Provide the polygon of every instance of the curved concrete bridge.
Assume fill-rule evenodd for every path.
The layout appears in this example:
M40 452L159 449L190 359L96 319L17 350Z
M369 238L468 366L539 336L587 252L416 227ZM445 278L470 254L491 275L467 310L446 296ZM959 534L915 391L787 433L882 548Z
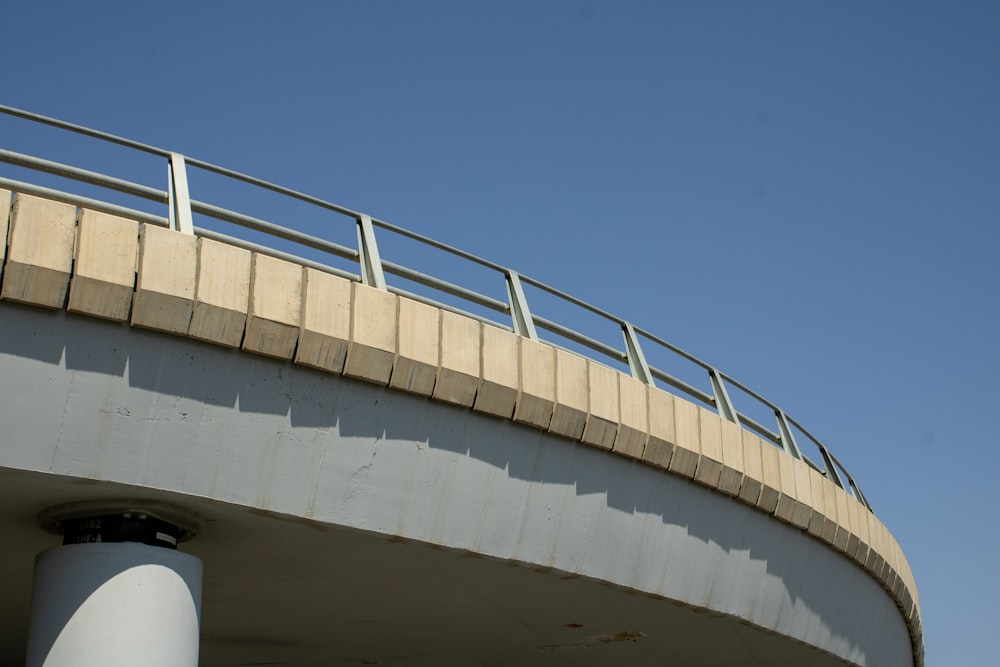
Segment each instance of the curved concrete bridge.
M0 424L0 522L6 538L0 561L7 575L7 604L0 606L0 662L24 661L34 554L59 542L36 526L39 513L64 503L113 498L179 504L199 517L200 534L180 549L204 561L200 664L557 665L922 665L922 639L916 588L905 557L889 532L862 503L806 464L704 408L583 357L444 310L261 253L35 196L0 191L0 234L7 239L0 292Z

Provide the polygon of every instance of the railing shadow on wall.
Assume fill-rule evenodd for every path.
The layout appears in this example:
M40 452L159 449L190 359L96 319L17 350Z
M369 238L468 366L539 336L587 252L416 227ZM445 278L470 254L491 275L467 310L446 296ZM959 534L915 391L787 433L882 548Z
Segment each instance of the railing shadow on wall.
M294 262L480 320L532 339L541 340L627 372L642 382L674 390L764 438L793 457L801 459L872 510L853 477L822 442L772 402L725 373L654 334L556 288L507 267L366 214L274 183L154 146L1 104L0 113L25 122L30 133L46 127L61 130L59 141L92 140L106 153L109 147L126 149L129 174L153 175L149 162L158 163L165 189L0 147L0 163L9 164L13 175L32 179L27 181L0 175L0 187L61 201L216 240ZM297 227L289 227L192 197L191 177L209 185L214 202L247 200L232 194L238 190L277 197L294 207ZM589 335L535 312L531 305L559 303L554 310L585 315L598 332ZM380 249L391 248L402 254L415 246L434 256L434 274L381 257ZM458 267L459 278L446 279L441 275L448 266ZM763 425L760 415L773 415L774 427ZM663 362L658 366L647 361L647 355ZM607 343L617 337L618 345Z

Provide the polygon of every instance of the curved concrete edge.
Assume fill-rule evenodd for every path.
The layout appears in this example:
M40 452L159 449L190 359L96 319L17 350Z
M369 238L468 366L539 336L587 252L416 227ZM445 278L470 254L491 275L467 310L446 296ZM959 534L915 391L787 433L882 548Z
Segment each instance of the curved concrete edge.
M0 190L0 232L5 232L0 298L47 308L58 308L233 347L419 394L495 416L504 417L686 477L805 531L865 569L891 595L910 630L916 665L923 665L922 629L916 585L907 560L891 533L866 507L815 470L713 412L578 355L467 318L309 268L236 247L25 194Z

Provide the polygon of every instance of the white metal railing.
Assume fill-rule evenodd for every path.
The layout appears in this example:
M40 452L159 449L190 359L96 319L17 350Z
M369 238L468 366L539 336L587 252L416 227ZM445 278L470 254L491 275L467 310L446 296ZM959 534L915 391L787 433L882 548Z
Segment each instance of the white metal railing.
M872 510L854 479L825 445L773 403L707 363L655 335L586 302L504 266L354 210L232 170L163 149L27 111L0 105L0 114L53 127L154 156L167 163L166 190L93 171L1 148L0 163L110 190L166 206L166 216L0 175L0 187L50 198L245 247L258 252L290 260L511 330L519 335L581 350L595 361L626 366L632 376L650 385L660 382L717 411L724 418L748 429L810 465ZM192 167L298 201L355 221L357 247L350 246L192 198L187 174ZM405 238L493 272L506 289L504 301L380 257L376 231L383 241L387 235ZM525 290L526 285L574 309L585 311L620 331L622 345L620 349L532 312ZM648 363L644 350L657 351L694 366L707 376L708 392ZM728 390L733 387L775 417L774 431L737 409ZM273 240L265 244L194 224L196 217L227 223L237 230L251 230ZM319 253L320 260L272 246L275 238ZM819 455L818 463L802 452L796 430ZM331 256L357 267L357 273L332 265ZM404 290L404 281L432 292ZM563 339L563 343L539 335L539 330ZM386 273L402 280L387 281Z

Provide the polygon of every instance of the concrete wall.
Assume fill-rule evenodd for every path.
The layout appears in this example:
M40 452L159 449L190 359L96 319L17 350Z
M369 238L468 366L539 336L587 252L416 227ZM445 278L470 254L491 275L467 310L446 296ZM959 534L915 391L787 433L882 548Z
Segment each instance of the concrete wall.
M415 394L488 416L497 433L523 424L543 436L609 457L638 475L692 481L739 511L800 532L841 561L858 565L892 597L918 648L921 631L915 586L909 566L891 535L859 502L802 463L704 409L589 360L387 293L254 253L154 227L15 194L11 210L1 299L48 308L68 306L75 312L177 334L284 360ZM136 273L130 308L123 298L133 266ZM495 417L512 417L513 422L495 421Z

